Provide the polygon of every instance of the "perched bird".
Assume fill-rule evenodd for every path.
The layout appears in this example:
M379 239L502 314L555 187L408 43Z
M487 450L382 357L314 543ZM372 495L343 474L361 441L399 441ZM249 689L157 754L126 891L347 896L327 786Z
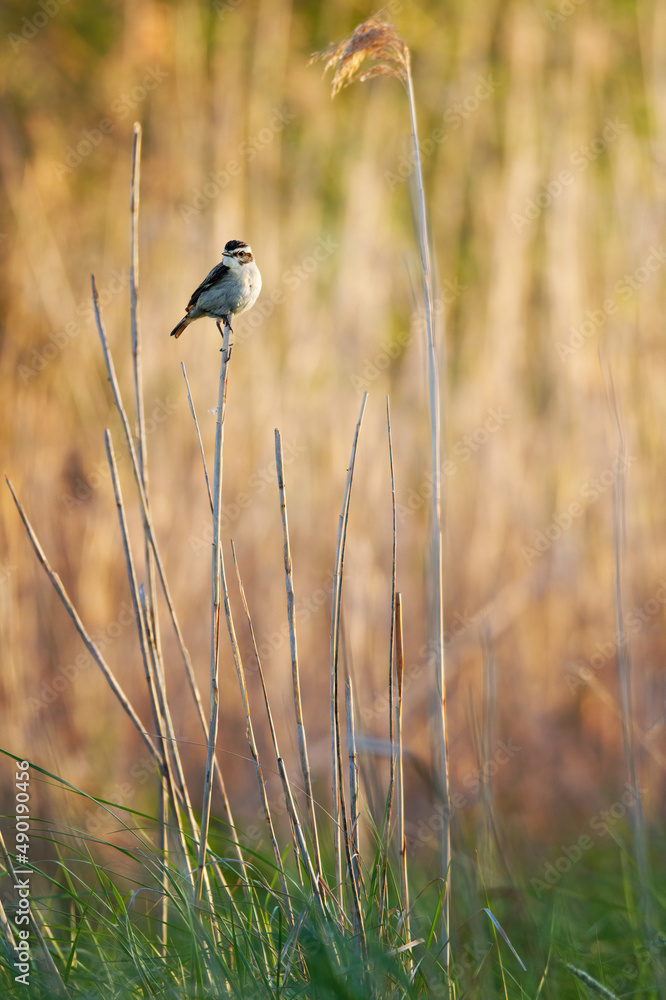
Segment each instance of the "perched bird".
M222 261L214 267L193 293L186 308L186 315L172 331L171 336L178 338L189 324L203 316L208 316L218 321L222 320L230 327L230 317L241 313L253 306L261 290L262 280L250 247L247 243L239 240L230 240L225 246L222 255Z

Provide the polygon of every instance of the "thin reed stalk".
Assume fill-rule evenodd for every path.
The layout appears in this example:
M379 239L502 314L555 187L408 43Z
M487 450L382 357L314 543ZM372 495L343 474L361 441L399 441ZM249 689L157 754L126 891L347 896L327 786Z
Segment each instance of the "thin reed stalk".
M158 848L163 861L161 876L162 888L162 893L159 905L160 918L159 923L158 939L163 960L166 959L168 942L169 874L166 862L169 848L168 823L168 815L169 803L168 790L162 781L160 785L158 820L159 818L159 829Z
M397 592L395 602L396 671L398 694L397 717L397 753L398 817L398 835L400 867L401 901L403 916L404 933L407 940L411 940L410 921L410 906L407 861L407 849L405 828L404 790L403 739L403 687L404 665L402 604L401 593Z
M339 715L339 660L342 590L345 546L354 469L359 436L368 396L367 390L363 396L361 407L355 430L350 461L348 469L339 524L336 551L331 619L330 673L331 733L333 816L337 899L342 904L342 874L341 833L344 833L344 844L348 868L352 873L351 847L344 792L342 756ZM356 882L351 878L352 898L362 939L364 935L360 903Z
M347 730L347 741L349 768L351 852L351 874L356 886L356 892L360 895L361 883L359 833L359 783L354 708L354 691L352 678L348 675L345 682L345 699ZM359 933L360 928L355 927L355 933Z
M142 346L139 313L139 231L140 177L142 138L141 124L135 121L133 129L132 162L130 192L130 314L137 445L137 457L142 484L147 501L149 497L149 483L142 364ZM162 660L156 596L155 563L151 547L148 527L144 519L144 536L145 562L148 591L148 604L154 625L154 635L160 661Z
M244 863L241 848L236 829L232 820L230 804L228 799L224 782L217 755L215 753L214 762L214 776L223 800L223 805L231 827L231 837L234 844L237 858L242 868ZM184 363L180 363L182 369L187 391L191 414L193 419L198 440L211 512L214 513L214 507L203 443L199 424ZM197 697L197 705L199 709L200 718L205 734L206 730L205 721L200 700ZM221 884L226 887L226 881L220 868L216 865L216 871Z
M213 500L213 541L211 595L210 693L210 714L208 736L206 768L204 782L202 813L195 893L196 900L201 899L210 818L215 746L217 739L219 712L219 650L220 614L222 598L221 547L222 469L223 461L224 419L228 373L228 365L231 351L230 347L231 325L225 321L219 380L215 446Z
M385 814L383 837L383 852L379 900L379 927L382 925L384 910L387 903L387 884L389 844L390 840L395 786L396 756L394 725L395 710L394 697L394 645L396 594L396 573L397 527L395 481L390 414L390 401L387 395L386 404L387 428L391 490L392 520L392 561L391 584L391 617L389 647L388 693L389 735L391 753L390 758L389 786Z
M441 851L442 876L445 884L445 894L441 914L446 968L448 973L450 956L449 939L450 839L449 767L446 710L445 660L444 655L444 587L441 470L441 418L438 361L438 353L435 338L431 263L427 226L427 219L410 54L408 47L380 12L359 25L351 35L312 57L326 60L325 71L334 67L332 90L333 97L343 88L358 80L364 81L380 75L395 77L403 83L407 92L414 159L413 175L416 183L417 223L421 262L427 341L432 492L430 564L431 604L435 614L431 629L430 647L433 653L439 704L437 721L440 813L442 830ZM366 59L373 61L369 68L365 63Z
M444 963L448 974L450 962L450 949L449 938L451 835L450 826L450 791L446 696L444 627L444 577L443 554L441 454L441 418L438 352L435 340L432 281L427 220L414 92L409 59L406 79L414 156L414 174L417 192L417 217L423 279L423 292L426 322L431 448L432 504L431 508L432 528L430 573L434 619L432 627L439 709L437 717L439 744L439 772L441 799L440 812L442 823L441 858L442 876L446 881L446 890L442 907L442 939L445 943Z
M141 125L135 122L133 130L132 167L130 194L130 310L135 404L137 427L137 445L138 459L144 489L148 495L147 476L147 464L144 409L143 402L142 357L138 309L139 295L139 242L138 235L140 184L140 170L142 135Z
M322 870L310 765L308 755L306 734L302 709L295 617L295 596L293 582L293 569L290 548L282 444L279 430L275 429L275 445L276 467L280 501L286 591L287 595L287 610L292 670L292 687L297 729L297 742L309 816L314 854L315 869L320 876Z

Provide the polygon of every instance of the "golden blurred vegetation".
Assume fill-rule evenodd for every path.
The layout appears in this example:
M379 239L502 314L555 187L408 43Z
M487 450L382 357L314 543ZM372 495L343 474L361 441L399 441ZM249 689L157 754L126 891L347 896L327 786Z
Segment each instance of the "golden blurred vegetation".
M89 275L94 272L124 393L131 402L128 260L130 155L133 122L142 122L140 302L152 509L180 617L203 690L208 688L210 513L180 363L185 362L208 452L214 435L219 336L212 321L202 320L176 343L168 338L191 293L232 237L250 241L265 282L258 305L235 323L225 442L225 538L234 538L286 753L296 765L279 509L274 469L273 428L284 440L305 719L320 799L328 801L328 669L331 584L339 507L362 389L370 390L354 485L343 598L348 664L356 679L362 735L386 739L392 515L384 399L390 394L398 500L398 589L403 593L407 674L405 709L413 844L429 849L428 727L435 693L428 658L426 567L430 479L427 398L407 105L399 82L376 78L335 98L308 56L352 29L369 11L354 3L318 4L271 0L76 3L6 0L1 16L0 262L2 441L5 467L84 620L139 708L147 705L102 437L104 426L119 432L92 317ZM626 438L627 532L623 580L641 780L648 816L663 802L666 515L662 496L666 443L665 341L666 8L656 0L395 2L387 7L412 55L432 243L437 264L445 430L447 676L452 783L461 828L475 824L479 794L492 787L501 820L522 844L576 831L617 798L624 781L616 676L617 630L614 593L613 486L618 483L617 438L602 367L611 369ZM0 498L0 637L3 746L94 794L138 807L155 802L141 744L89 660L34 557L6 488ZM237 813L251 824L257 808L232 658L225 652L220 744ZM205 751L177 653L167 647L168 684L191 772L202 773ZM41 786L40 815L68 814L74 807ZM488 758L479 753L478 729L494 734ZM366 774L384 774L379 756L366 755ZM120 466L128 497L133 489L127 458Z

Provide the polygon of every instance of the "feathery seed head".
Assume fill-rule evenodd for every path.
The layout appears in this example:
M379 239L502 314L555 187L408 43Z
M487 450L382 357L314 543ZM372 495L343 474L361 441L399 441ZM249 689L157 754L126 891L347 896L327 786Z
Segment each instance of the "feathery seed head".
M322 51L313 55L311 62L325 60L324 74L333 66L332 94L333 98L343 88L358 80L362 82L375 76L384 75L396 77L406 83L410 66L409 50L392 25L384 20L381 14L376 14L357 26L353 33L338 43L334 43ZM376 62L365 70L360 70L366 58Z

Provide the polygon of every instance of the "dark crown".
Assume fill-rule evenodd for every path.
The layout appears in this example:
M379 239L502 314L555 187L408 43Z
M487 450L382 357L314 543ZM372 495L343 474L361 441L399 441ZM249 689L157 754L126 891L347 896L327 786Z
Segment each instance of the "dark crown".
M231 253L243 248L251 249L246 242L238 240L229 240L226 244L223 251Z

